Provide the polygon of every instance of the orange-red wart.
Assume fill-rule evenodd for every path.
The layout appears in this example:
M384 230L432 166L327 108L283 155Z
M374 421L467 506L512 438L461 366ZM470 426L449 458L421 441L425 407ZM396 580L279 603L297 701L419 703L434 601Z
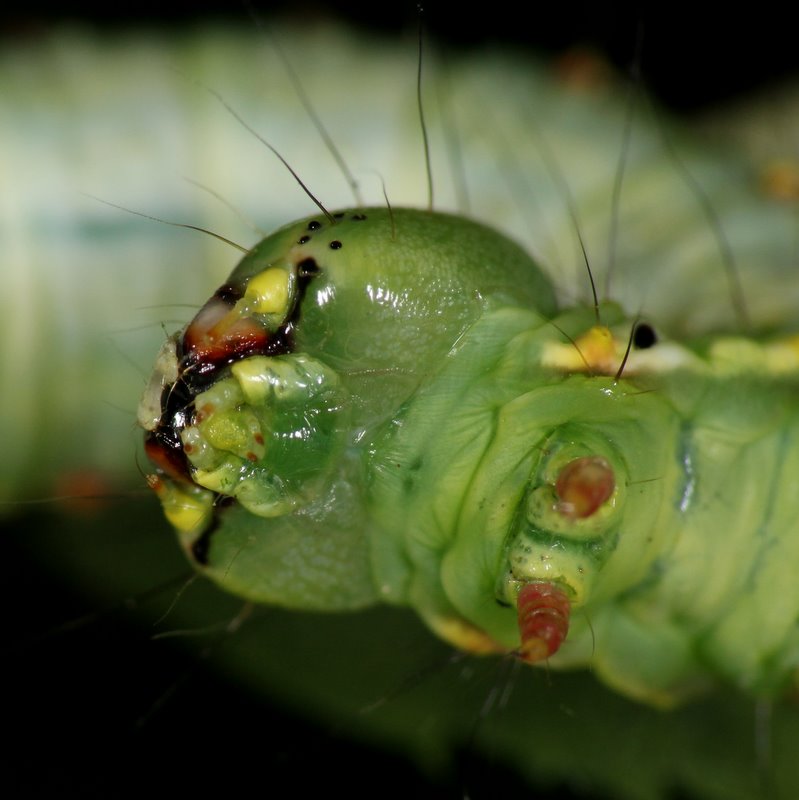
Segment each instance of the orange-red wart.
M615 488L615 479L613 470L607 460L601 457L581 457L572 461L561 470L556 483L556 492L559 500L558 511L564 516L572 518L581 519L591 516L611 497Z
M521 645L518 652L522 659L530 663L535 663L546 659L556 653L568 634L570 611L570 602L565 592L554 583L546 582L532 582L525 585L520 591L517 599L518 621L521 639Z

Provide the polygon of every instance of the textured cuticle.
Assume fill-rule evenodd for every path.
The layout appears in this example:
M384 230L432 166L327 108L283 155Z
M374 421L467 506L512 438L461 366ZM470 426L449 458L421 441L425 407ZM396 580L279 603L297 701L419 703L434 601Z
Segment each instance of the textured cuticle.
M518 652L521 659L530 663L535 663L546 660L557 652L568 634L571 605L568 597L564 591L552 582L532 582L527 584L520 590L517 601L518 620L521 642Z

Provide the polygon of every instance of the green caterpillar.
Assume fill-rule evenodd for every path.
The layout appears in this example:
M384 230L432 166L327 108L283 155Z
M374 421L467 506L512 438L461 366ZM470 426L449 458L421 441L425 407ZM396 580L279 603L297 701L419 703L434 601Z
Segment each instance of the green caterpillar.
M205 181L269 227L307 214L308 200L271 173L257 146L245 152L246 134L162 65L177 63L184 74L200 76L217 88L268 138L284 129L282 95L269 81L280 75L280 65L258 71L260 43L252 35L207 33L160 42L97 40L73 34L25 55L36 68L3 70L3 82L26 76L26 92L3 92L3 101L32 113L7 115L8 164L40 165L48 179L9 181L14 198L4 208L40 212L6 251L14 320L35 320L19 310L45 308L51 295L58 312L39 321L38 337L7 336L3 370L10 412L4 416L4 497L61 495L51 476L89 469L126 476L122 489L141 483L132 454L131 416L142 378L127 362L149 363L162 337L161 326L181 326L177 304L201 304L205 291L221 283L229 255L218 243L148 223L73 194L75 187L164 218L192 221L243 240L230 218L212 218L213 198L171 197L182 172ZM512 704L474 723L486 690L466 674L487 676L490 688L505 679L495 659L468 660L410 692L402 681L449 652L415 629L413 616L384 607L353 615L286 614L266 608L243 631L212 650L216 669L251 692L253 718L266 730L275 727L253 701L273 693L330 725L382 742L386 736L421 763L440 767L475 726L481 735L468 749L513 765L537 784L558 782L594 788L604 796L661 796L674 785L710 797L752 797L752 704L731 692L712 694L663 716L613 695L587 676L523 669L514 672ZM451 124L459 130L472 186L472 214L511 234L554 279L560 308L573 308L588 287L570 219L531 145L530 122L540 125L573 191L593 268L603 278L611 188L624 126L613 91L574 92L523 60L494 54L453 65ZM649 126L636 115L618 222L619 236L610 296L652 324L662 343L740 327L731 311L714 236ZM413 85L414 53L362 52L350 36L328 31L313 36L281 34L294 51L326 55L303 65L303 78L319 63L336 81L308 86L326 121L340 110L357 125L336 133L359 169L380 166L393 204L420 202L424 175L411 169L418 147L413 98L403 104L397 85ZM179 551L138 494L133 504L94 519L54 517L49 532L39 528L41 511L25 523L23 540L39 550L37 557L91 596L94 611L183 573ZM794 217L741 188L756 175L748 164L727 156L721 136L699 148L679 139L678 150L711 199L738 260L754 329L789 330L795 312ZM152 631L194 630L235 614L240 603L196 581ZM48 130L68 151L62 180L53 180L53 159L24 157L37 143L34 124L43 88L33 77L57 74L67 83L49 98ZM771 753L786 798L795 795L796 712L789 705L775 707ZM311 148L286 152L324 199L340 207L352 202L334 193L312 136ZM603 308L601 320L626 347L632 321ZM390 85L391 110L409 108L405 117L360 108L383 94ZM459 207L446 195L446 169L436 166L438 208ZM569 633L555 658L566 657L585 612L574 609ZM204 720L215 694L189 694L190 704ZM388 693L388 718L359 711ZM163 684L137 704L141 713L176 676L173 668ZM30 587L19 587L14 616L30 607ZM85 122L78 135L68 126L78 102ZM747 560L726 540L718 551L736 562ZM246 770L238 736L228 762ZM188 721L180 740L189 742L194 758L198 740ZM292 136L308 128L305 117L284 124ZM173 145L159 156L146 148L150 140ZM331 595L340 605L350 602L347 584ZM566 339L551 332L562 354L575 352ZM606 634L587 613L597 645ZM66 209L73 210L77 229L61 224ZM700 583L709 566L697 562L692 576ZM360 376L376 385L398 374ZM47 677L47 685L58 689L60 670ZM157 659L167 645L146 643ZM743 591L741 604L766 595ZM348 781L361 774L362 761L350 768ZM208 594L219 604L204 616ZM623 379L644 378L625 368ZM295 588L286 570L286 595ZM19 557L6 558L18 573ZM214 738L217 758L225 744ZM381 204L377 189L368 204ZM41 697L40 684L28 696Z
M461 648L478 652L508 652L555 667L588 666L622 693L666 706L722 678L759 695L780 695L796 680L799 606L793 567L799 555L792 477L796 472L798 341L786 338L760 343L732 336L684 345L657 337L612 304L558 310L553 287L536 263L500 234L464 218L405 209L365 208L308 218L278 231L254 247L184 331L166 342L138 413L157 470L149 479L193 564L225 589L259 602L322 610L358 608L379 600L414 607L439 635Z

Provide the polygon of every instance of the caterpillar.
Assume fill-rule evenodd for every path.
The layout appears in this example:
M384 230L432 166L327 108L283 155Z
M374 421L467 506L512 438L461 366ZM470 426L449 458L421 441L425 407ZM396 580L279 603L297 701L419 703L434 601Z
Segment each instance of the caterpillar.
M722 315L729 315L729 308L726 302L726 292L718 290L719 284L723 277L720 279L718 274L709 276L703 276L695 282L695 293L686 299L684 298L686 304L686 308L680 308L680 298L670 300L674 309L673 318L667 320L663 326L659 325L657 327L658 333L663 332L668 334L670 327L674 328L676 334L681 335L686 334L684 328L691 326L687 321L694 317L690 308L687 308L688 304L695 304L696 307L700 307L705 302L703 299L703 290L700 284L701 280L706 280L707 292L718 299L719 295L723 298L725 302L717 304L724 307ZM572 223L568 220L567 215L562 215L561 223L562 229L554 228L554 233L551 233L549 239L554 239L555 243L554 247L562 247L569 258L561 257L560 262L567 263L573 261L573 252L575 248L574 244ZM570 291L574 292L574 286L583 285L582 283L578 283L581 279L577 270L575 270L572 276L571 274L566 281ZM632 297L626 302L634 307L641 302L641 292L634 288L630 290ZM625 288L630 286L626 276L622 267L621 273L616 277L616 283L619 284L618 291L621 292L621 284L626 284ZM674 275L667 267L659 277L665 284L670 280L674 280ZM633 226L627 224L628 220L624 220L621 225L622 232L629 231L631 236L633 236ZM704 245L706 252L714 251L715 245L712 240L712 237L708 237L709 243ZM609 322L612 320L612 313L609 309L603 316L603 320ZM790 225L780 225L782 231L790 231ZM727 324L734 324L735 320L731 316L727 316ZM584 223L589 232L592 230L590 223ZM785 306L790 306L790 299L786 297L785 301ZM618 125L615 130L616 140L618 144ZM559 229L568 232L563 235L559 235ZM699 222L696 227L705 227L703 222ZM545 692L547 688L540 685L537 687ZM612 175L612 167L604 176ZM552 333L554 338L557 338L557 332L553 329ZM760 312L771 311L766 306ZM625 341L624 337L629 332L621 334L621 339ZM714 322L706 322L709 327L713 326ZM605 187L607 187L607 179L602 181ZM590 219L590 217L581 216L583 220ZM671 168L669 165L664 171L668 172ZM665 294L664 292L656 293L653 289L653 294ZM755 309L753 316L757 317L757 310ZM777 251L780 245L773 245ZM415 181L417 191L418 189L418 181ZM554 257L554 261L558 262L558 257ZM161 213L156 207L155 212ZM636 156L631 156L634 162ZM652 348L653 352L658 348ZM560 681L559 677L554 680ZM607 195L605 192L604 196L606 199ZM621 326L620 331L625 327ZM558 195L554 191L553 195ZM686 199L686 203L691 202ZM608 374L608 378L613 377ZM690 192L687 196L690 198ZM784 223L785 219L780 221ZM613 150L617 151L618 147ZM604 225L604 221L600 224ZM616 162L613 162L614 167Z
M609 307L559 310L542 273L507 241L464 219L402 209L360 208L299 221L257 244L182 333L167 341L139 412L149 454L158 468L149 478L194 564L220 584L251 599L313 609L357 608L380 599L416 607L434 630L457 645L479 652L519 652L528 661L592 663L602 678L635 696L664 704L721 673L753 691L782 691L794 681L793 646L799 598L792 596L792 509L788 504L775 531L769 509L777 500L735 504L729 474L714 482L699 475L747 460L755 470L741 479L762 497L789 495L795 359L791 338L760 345L733 336L690 348L653 340L655 334ZM727 540L749 542L757 529L773 530L746 557L768 573L740 576L740 554L727 567L717 552L718 579L689 577ZM766 619L741 597L752 580L780 597ZM581 629L572 608L585 608L594 623ZM741 403L738 392L754 395L761 386L763 397ZM569 657L566 640L582 655ZM708 614L691 616L708 603Z

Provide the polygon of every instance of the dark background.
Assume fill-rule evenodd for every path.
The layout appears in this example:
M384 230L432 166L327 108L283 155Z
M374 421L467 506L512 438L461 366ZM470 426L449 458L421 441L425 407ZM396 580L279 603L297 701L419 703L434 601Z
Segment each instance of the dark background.
M632 2L610 3L517 3L489 0L485 12L467 11L464 4L433 0L423 3L425 28L437 39L461 48L492 42L508 43L538 51L557 53L575 45L592 45L620 67L630 65L640 25L644 32L642 69L648 86L664 103L676 109L691 110L745 93L798 72L796 27L771 0L747 7L747 13L732 13L731 9L700 3L645 4ZM19 6L0 20L0 34L22 35L56 22L83 22L108 30L145 25L181 28L199 21L220 20L248 22L251 18L245 1L196 0L190 4L149 1L105 3L77 0L67 4L48 2ZM417 4L406 0L383 2L283 0L263 0L254 3L256 13L266 18L275 14L308 21L333 16L378 33L393 34L415 30L417 23Z

